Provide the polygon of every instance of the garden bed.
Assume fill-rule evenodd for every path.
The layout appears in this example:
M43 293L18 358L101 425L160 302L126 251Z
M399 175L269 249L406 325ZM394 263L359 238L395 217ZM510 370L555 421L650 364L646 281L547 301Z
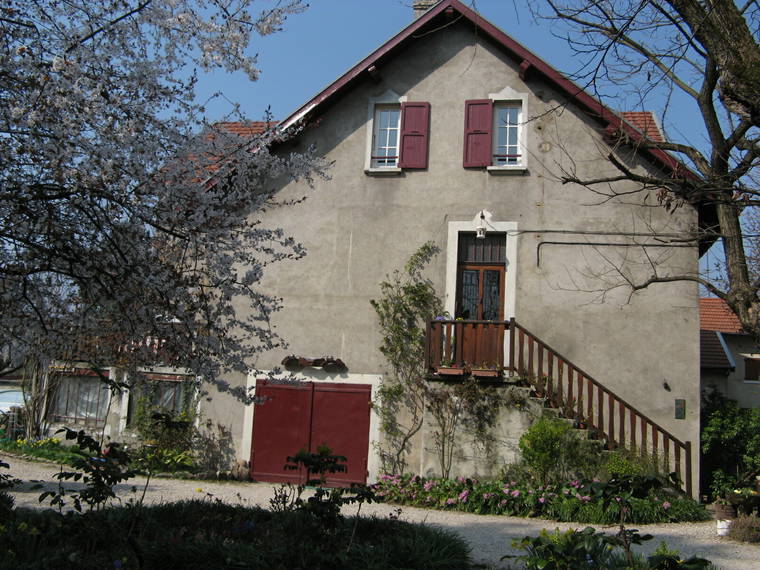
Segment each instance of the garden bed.
M546 518L558 521L597 524L615 524L619 521L620 507L614 502L605 506L604 502L585 494L584 490L589 482L574 480L562 485L533 486L513 481L507 482L466 478L451 479L425 478L418 476L395 476L383 475L375 486L375 492L380 499L397 504L483 514ZM669 522L686 522L707 520L711 517L704 507L690 498L672 491L661 490L645 499L630 498L631 510L625 518L629 523L642 524Z

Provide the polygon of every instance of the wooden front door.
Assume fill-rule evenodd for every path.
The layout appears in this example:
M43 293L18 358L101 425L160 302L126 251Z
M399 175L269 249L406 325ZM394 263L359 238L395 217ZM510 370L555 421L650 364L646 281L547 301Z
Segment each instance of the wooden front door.
M367 479L371 386L358 384L320 383L286 384L273 384L259 379L256 388L256 394L262 401L256 404L254 415L251 460L251 477L258 481L304 483L307 479L307 474L301 470L295 471L285 469L286 458L303 449L315 452L320 445L327 445L334 454L347 457L347 471L333 474L327 474L327 484L331 486L348 486L353 483L364 484Z
M458 266L458 273L457 312L456 317L466 320L503 320L504 316L503 306L505 273L504 266L494 265L465 263Z
M474 234L464 233L459 235L455 317L467 321L502 321L504 317L504 304L506 235L502 234L487 234L484 240L476 238ZM500 368L503 364L503 328L481 322L468 324L462 328L462 342L456 360L475 368Z

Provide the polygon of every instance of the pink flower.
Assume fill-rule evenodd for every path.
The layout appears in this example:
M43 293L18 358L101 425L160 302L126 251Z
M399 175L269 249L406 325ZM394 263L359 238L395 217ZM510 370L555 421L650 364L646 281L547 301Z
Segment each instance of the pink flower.
M507 501L506 500L502 500L499 502L499 506L502 507L504 507L507 503Z
M514 490L511 492L511 496L514 497L518 497L520 495L520 491L518 490Z
M450 498L446 500L446 505L449 506L456 504L456 499L452 498Z
M545 502L545 498L543 496L538 499L538 501L539 503L544 504Z
M493 497L493 493L488 492L483 494L483 499L488 500Z
M663 501L662 507L666 510L670 508L672 504L667 501L665 501L664 503Z
M423 487L425 491L429 491L435 484L435 481L427 481L423 486Z
M458 498L460 502L465 503L467 502L469 494L469 490L464 490L464 491L460 493Z
M464 483L466 479L464 477L460 476L456 478L459 483Z

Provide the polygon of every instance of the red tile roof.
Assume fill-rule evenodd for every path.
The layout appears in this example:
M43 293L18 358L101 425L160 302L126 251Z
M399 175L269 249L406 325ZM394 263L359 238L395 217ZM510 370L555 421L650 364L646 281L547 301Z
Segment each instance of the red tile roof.
M268 129L277 125L278 121L248 121L246 122L223 122L215 123L215 126L231 133L243 136L251 136L264 133Z
M625 111L620 114L627 122L635 127L651 140L657 142L663 142L664 138L662 134L657 121L652 112L648 111Z
M718 331L726 333L735 333L739 334L744 332L737 316L731 310L723 300L718 298L700 298L700 329L705 330Z
M716 331L708 330L700 330L700 367L711 369L729 369L733 368L725 352L723 345L720 340Z

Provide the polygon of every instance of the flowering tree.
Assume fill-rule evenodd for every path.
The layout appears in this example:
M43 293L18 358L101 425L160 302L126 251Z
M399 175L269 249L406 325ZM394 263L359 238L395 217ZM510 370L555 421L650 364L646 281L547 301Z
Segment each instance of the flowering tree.
M262 206L275 207L270 195L278 182L321 174L322 163L309 154L290 154L283 146L284 135L271 128L259 135L242 137L203 123L203 107L195 101L196 70L243 70L251 80L257 79L256 60L244 53L254 35L276 32L288 16L304 9L301 0L283 0L255 15L246 0L33 0L6 0L0 8L0 346L5 346L3 367L7 371L31 357L43 364L66 356L89 362L93 368L116 364L131 369L158 361L184 367L223 386L218 375L229 370L245 371L258 351L269 349L280 342L267 324L279 301L256 288L263 271L270 262L303 255L303 248L277 229L262 227L255 215Z

